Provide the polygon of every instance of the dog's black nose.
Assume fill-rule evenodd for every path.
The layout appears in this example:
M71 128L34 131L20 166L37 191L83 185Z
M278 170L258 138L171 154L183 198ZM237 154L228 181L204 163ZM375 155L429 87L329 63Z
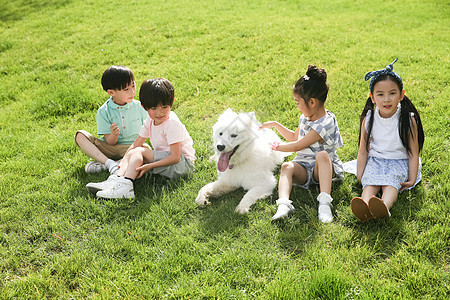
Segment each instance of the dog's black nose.
M225 145L223 145L219 144L218 146L217 144L217 148L219 151L223 151L225 149Z

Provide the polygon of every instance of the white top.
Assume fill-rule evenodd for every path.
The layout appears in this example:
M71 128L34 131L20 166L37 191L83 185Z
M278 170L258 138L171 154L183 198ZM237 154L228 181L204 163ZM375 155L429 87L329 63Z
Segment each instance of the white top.
M188 132L175 113L171 110L168 120L158 126L154 125L153 119L149 117L145 120L138 135L144 138L149 138L152 146L155 151L170 151L170 145L176 143L181 142L181 150L183 155L193 163L196 159L195 155L195 151L193 147L193 141Z
M391 159L408 159L409 157L405 147L403 145L399 133L399 127L400 105L399 105L394 115L389 118L380 117L379 110L376 106L375 110L373 124L369 146L369 156L378 158ZM365 121L365 130L368 131L368 121L371 111L368 111Z

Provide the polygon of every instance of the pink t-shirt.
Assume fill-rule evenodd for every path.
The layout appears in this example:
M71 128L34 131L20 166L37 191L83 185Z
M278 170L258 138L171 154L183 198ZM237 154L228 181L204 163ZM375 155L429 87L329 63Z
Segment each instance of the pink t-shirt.
M149 138L152 146L155 151L170 151L170 145L176 143L181 142L181 150L184 156L189 159L192 163L196 160L195 151L193 147L193 141L188 132L175 113L171 110L168 120L157 126L155 126L153 120L148 116L140 130L139 135L144 138Z

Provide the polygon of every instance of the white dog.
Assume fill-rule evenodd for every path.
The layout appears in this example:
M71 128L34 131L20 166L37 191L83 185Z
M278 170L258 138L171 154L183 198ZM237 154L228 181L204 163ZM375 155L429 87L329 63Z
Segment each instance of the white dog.
M272 172L284 159L289 153L275 151L271 149L272 143L280 140L276 133L269 129L259 129L260 124L257 121L253 112L237 114L228 108L223 114L219 116L217 123L213 127L214 149L215 155L210 158L217 162L218 174L218 180L204 186L199 192L195 202L200 206L205 206L209 204L209 197L216 197L242 187L243 189L248 191L241 200L235 211L242 214L249 212L250 208L257 200L271 195L276 185L276 180Z

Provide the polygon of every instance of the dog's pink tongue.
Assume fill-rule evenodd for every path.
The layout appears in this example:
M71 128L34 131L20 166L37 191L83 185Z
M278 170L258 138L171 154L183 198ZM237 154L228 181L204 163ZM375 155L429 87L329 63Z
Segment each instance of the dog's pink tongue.
M217 163L217 167L220 172L225 172L229 165L229 158L232 152L232 151L229 152L225 153L221 153L221 154Z

